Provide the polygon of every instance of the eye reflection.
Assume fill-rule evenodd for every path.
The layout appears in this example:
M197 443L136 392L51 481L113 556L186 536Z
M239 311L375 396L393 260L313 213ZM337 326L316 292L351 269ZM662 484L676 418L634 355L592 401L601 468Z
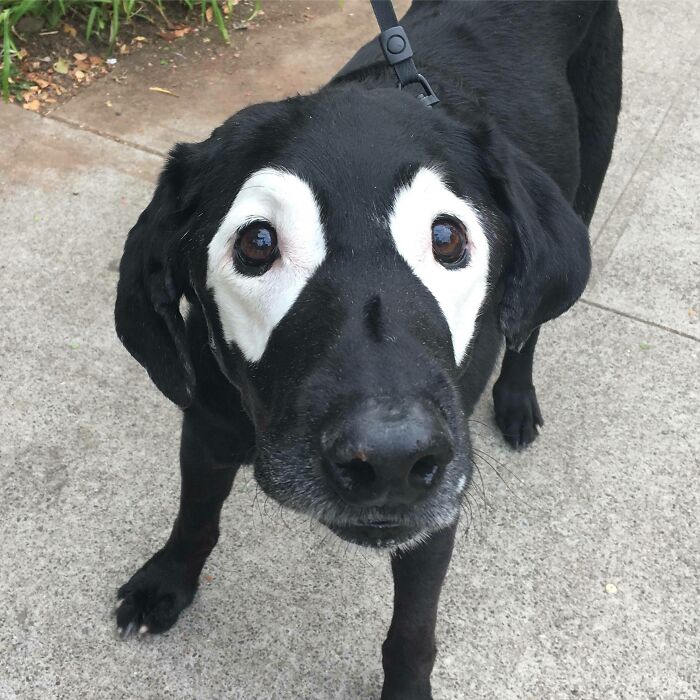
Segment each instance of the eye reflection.
M447 268L461 267L466 263L468 256L468 241L466 229L460 221L451 217L441 216L432 223L432 246L435 259Z
M251 275L258 275L267 271L279 255L277 240L277 234L273 226L269 222L257 221L249 224L240 231L235 243L234 262L239 271Z

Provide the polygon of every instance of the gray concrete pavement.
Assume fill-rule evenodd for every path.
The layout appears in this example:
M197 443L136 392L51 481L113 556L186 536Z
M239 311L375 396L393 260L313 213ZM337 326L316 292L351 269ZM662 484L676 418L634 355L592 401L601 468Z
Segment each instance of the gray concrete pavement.
M220 544L207 565L199 595L175 629L159 638L117 641L110 616L115 588L166 538L176 506L178 415L120 346L111 327L115 271L125 234L149 198L162 159L157 155L178 138L200 138L239 102L215 102L216 85L239 85L237 72L211 77L211 113L199 101L158 102L153 94L138 96L158 126L139 132L127 119L102 122L98 110L109 84L99 81L47 119L0 104L0 127L8 156L0 172L2 332L0 336L0 427L0 699L29 698L331 698L378 698L381 676L379 649L390 616L391 588L387 562L379 555L359 554L274 506L259 508L251 476L242 475L225 510ZM474 423L486 498L475 488L473 523L460 537L442 601L434 689L436 699L687 700L700 697L700 464L700 379L698 182L700 13L693 2L626 2L625 101L618 145L593 229L596 273L582 303L543 330L535 379L547 426L533 448L516 454L503 445L492 422L489 396L479 404ZM354 6L332 4L299 28L312 36L353 22ZM247 99L263 99L304 87L267 80ZM320 63L302 79L308 89L336 66ZM278 35L262 26L255 40L261 57ZM294 66L307 48L299 41L283 60ZM312 51L328 56L327 43L317 38ZM373 28L366 23L348 41ZM81 122L102 135L75 128Z

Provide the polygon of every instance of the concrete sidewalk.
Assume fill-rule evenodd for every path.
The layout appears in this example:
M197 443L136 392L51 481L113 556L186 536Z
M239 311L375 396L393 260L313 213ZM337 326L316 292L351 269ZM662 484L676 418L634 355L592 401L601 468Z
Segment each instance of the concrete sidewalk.
M355 553L299 518L257 505L251 475L240 476L224 512L221 541L207 565L199 595L174 629L162 637L118 641L111 616L115 589L166 539L178 497L178 415L119 344L111 324L116 268L126 233L148 201L165 151L175 140L202 138L223 118L246 102L273 98L322 83L374 29L365 4L316 3L307 22L276 26L290 5L267 1L268 21L237 49L242 70L232 70L226 56L194 87L197 66L152 78L166 88L179 79L180 100L168 100L103 79L45 118L0 104L0 128L6 155L0 174L0 288L2 292L0 502L0 699L37 698L357 699L378 697L381 685L380 647L391 613L391 582L385 558ZM535 381L547 426L534 446L521 454L508 450L495 430L488 394L477 408L475 431L486 502L475 492L473 526L461 535L442 598L434 692L435 699L700 699L700 371L700 203L700 6L694 2L628 0L622 5L626 31L624 108L614 158L593 227L595 272L583 302L542 331ZM123 105L120 116L103 112L106 101ZM338 54L331 39L346 35Z

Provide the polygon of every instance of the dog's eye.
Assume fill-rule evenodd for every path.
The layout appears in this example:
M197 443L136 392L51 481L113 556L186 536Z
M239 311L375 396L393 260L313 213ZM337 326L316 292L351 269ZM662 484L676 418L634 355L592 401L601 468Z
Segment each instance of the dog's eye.
M462 267L466 262L468 255L468 242L466 229L462 223L454 218L443 216L436 219L432 225L432 244L434 256L442 265L449 268Z
M272 225L264 221L257 221L246 225L239 233L234 248L234 259L236 266L239 271L249 275L258 275L266 272L279 255L276 231Z

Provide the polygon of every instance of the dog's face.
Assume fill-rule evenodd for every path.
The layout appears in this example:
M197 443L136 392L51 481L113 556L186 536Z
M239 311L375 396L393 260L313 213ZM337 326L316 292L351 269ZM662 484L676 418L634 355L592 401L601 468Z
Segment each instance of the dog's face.
M586 231L552 182L482 122L463 125L395 90L333 89L316 95L248 109L217 129L204 144L175 148L153 201L129 236L122 263L116 314L120 337L166 395L184 407L192 401L197 391L178 305L182 293L202 310L208 325L211 349L221 370L240 398L256 430L255 476L261 487L278 502L315 517L346 539L375 546L395 546L453 522L472 473L464 405L476 399L463 394L481 327L496 316L511 346L521 345L535 326L565 310L581 292L588 272Z

